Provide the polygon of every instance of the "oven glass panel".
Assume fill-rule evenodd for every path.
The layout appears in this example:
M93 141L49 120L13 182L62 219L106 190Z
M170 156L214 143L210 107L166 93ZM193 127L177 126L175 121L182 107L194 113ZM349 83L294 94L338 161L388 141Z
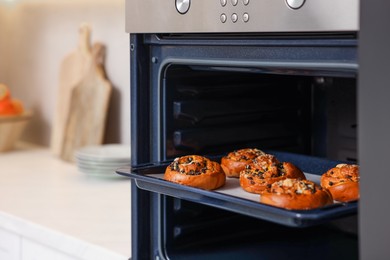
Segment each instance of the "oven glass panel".
M180 155L197 153L206 155L222 154L239 148L254 147L264 150L277 150L317 156L335 160L357 162L356 145L356 78L280 75L259 73L255 70L223 67L172 65L167 67L164 80L164 105L165 131L165 159L171 159Z

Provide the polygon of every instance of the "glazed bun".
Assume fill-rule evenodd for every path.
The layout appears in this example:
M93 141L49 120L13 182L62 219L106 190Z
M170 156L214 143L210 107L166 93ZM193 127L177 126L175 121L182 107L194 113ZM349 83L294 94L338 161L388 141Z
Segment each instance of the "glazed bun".
M347 202L357 200L359 199L359 178L360 180L359 171L359 166L350 164L338 164L337 166L329 170L321 176L321 186L329 190L332 195L334 200L341 202Z
M221 166L225 173L227 177L232 177L239 178L240 174L241 171L245 169L246 165L248 165L255 158L261 155L264 155L265 153L258 149L252 148L244 148L246 149L242 149L235 151L231 152L227 155L221 158Z
M226 178L224 173L219 163L212 161L207 158L201 156L195 155L189 155L174 159L174 161L167 167L164 175L164 179L166 180L184 185L190 186L207 190L213 190L219 188L225 184Z
M286 179L276 182L271 185L270 189L263 193L260 197L260 202L266 204L274 206L291 210L306 210L318 208L328 205L333 203L333 198L329 191L325 189L311 181L307 180L291 179Z
M240 176L240 184L243 189L248 192L260 194L266 190L270 188L272 183L288 178L306 179L305 175L301 170L291 163L287 162L279 162L275 156L269 154L265 154L257 157L241 171Z

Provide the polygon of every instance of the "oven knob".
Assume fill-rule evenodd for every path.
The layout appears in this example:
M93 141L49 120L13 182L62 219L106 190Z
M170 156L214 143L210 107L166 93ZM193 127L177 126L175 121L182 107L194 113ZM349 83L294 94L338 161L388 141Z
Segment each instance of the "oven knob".
M247 23L249 20L249 14L248 13L244 13L242 17L244 22Z
M304 5L305 1L306 0L286 0L287 5L291 8L294 9L298 9L302 7Z
M227 19L227 18L226 14L222 13L224 14L221 14L220 19L222 23L225 23Z
M234 12L231 16L231 19L233 23L236 23L238 19L238 15L235 13Z
M184 14L189 10L190 6L190 0L176 0L176 7L177 11L181 14Z

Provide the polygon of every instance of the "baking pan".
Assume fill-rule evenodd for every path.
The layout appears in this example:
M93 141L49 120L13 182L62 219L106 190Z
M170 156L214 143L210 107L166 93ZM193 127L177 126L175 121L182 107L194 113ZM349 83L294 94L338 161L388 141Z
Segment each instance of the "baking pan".
M203 204L246 215L271 222L293 227L305 227L317 225L344 217L357 214L358 202L340 203L336 203L321 208L310 210L288 210L263 204L259 202L260 195L248 193L241 189L238 178L227 178L225 186L213 191L208 191L174 183L164 180L163 177L166 167L171 163L169 161L129 168L122 168L117 170L118 174L131 178L136 184L138 188ZM308 156L287 153L273 152L268 153L274 154L281 161L287 161L293 163L303 170L307 178L319 184L320 175L341 162ZM209 156L210 159L218 161L220 157L213 157Z

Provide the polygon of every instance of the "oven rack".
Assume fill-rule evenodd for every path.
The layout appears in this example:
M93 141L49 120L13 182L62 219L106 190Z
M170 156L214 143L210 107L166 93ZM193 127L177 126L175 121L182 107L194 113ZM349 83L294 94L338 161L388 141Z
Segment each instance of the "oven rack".
M167 181L163 179L163 173L170 162L160 162L153 164L148 164L131 168L121 168L117 170L117 174L131 178L140 189L191 201L202 204L234 212L267 221L293 227L307 227L322 224L334 220L356 214L358 207L358 202L340 203L336 203L321 208L310 210L289 210L275 207L268 205L249 199L216 190L214 191L209 191L182 185ZM268 152L275 155L281 161L290 161L303 170L308 179L318 182L320 175L340 162L310 156L279 152ZM210 157L208 158L218 161L218 157ZM231 181L239 181L236 179Z

